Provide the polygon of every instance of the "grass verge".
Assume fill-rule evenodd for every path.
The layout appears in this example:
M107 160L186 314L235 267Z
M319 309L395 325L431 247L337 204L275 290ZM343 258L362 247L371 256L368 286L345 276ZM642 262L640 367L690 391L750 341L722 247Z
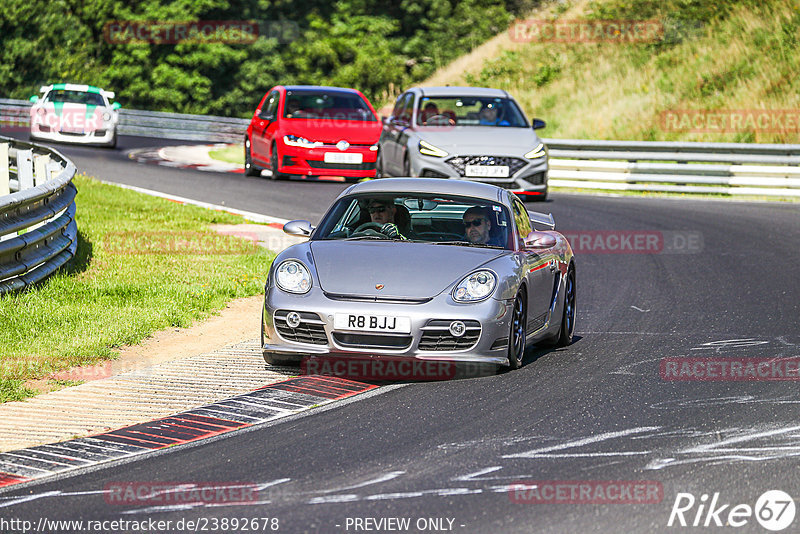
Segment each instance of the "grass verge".
M187 327L219 310L231 299L260 294L274 253L239 238L221 237L206 226L213 223L240 223L240 216L171 202L102 183L85 176L77 176L75 182L79 191L77 199L78 250L73 263L31 290L0 297L0 402L23 399L36 393L24 385L27 380L45 378L60 370L115 358L115 347L137 343L155 331L170 327Z
M209 156L213 159L224 162L229 163L244 165L244 156L243 149L241 144L231 144L223 148L217 149L209 151Z

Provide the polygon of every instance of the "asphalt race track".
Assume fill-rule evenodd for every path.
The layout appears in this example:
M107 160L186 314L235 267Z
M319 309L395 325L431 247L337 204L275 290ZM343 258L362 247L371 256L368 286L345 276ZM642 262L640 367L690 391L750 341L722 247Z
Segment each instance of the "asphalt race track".
M800 357L800 204L787 204L568 195L555 193L549 201L529 208L553 213L560 232L576 236L578 304L576 341L566 349L530 351L520 371L479 378L392 386L296 417L192 445L171 448L127 462L0 492L0 517L34 521L78 519L172 521L172 532L179 520L198 520L215 532L242 532L220 522L237 518L277 518L280 532L345 532L392 531L388 518L410 518L408 532L519 533L699 531L765 532L754 515L741 528L713 528L718 517L724 526L733 507L744 503L752 508L766 490L782 490L796 499L800 496L800 398L797 381L673 381L661 377L662 358L761 358ZM123 137L117 150L59 147L80 169L100 178L284 218L307 218L315 222L344 184L288 182L134 164L121 151L158 141ZM126 506L108 502L107 485L134 482L256 485L258 498L237 504L184 505L165 501ZM514 488L515 483L551 481L649 481L660 493L650 504L545 502ZM708 521L712 528L666 526L679 493L691 493L697 501L684 515L687 523ZM636 244L636 234L655 245L609 254L619 242ZM707 517L713 497L717 507L728 505L718 516ZM785 532L798 531L799 518Z

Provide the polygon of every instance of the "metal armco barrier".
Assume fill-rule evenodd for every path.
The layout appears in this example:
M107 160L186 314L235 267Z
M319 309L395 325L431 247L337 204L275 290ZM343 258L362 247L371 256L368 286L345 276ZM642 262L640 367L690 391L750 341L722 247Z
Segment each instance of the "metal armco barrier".
M549 149L550 163L549 182L551 186L593 189L693 193L719 193L733 195L800 196L800 145L791 144L706 143L624 141L604 141L544 139Z
M120 121L117 132L122 135L142 136L215 142L242 143L248 125L250 121L246 119L220 117L120 109Z
M245 119L211 116L157 112L127 109L119 109L118 135L143 136L170 139L216 142L241 143L250 120ZM31 103L24 100L0 99L0 133L4 129L28 132L30 121L29 111Z
M800 144L709 143L687 142L605 141L562 139L543 139L549 148L550 164L549 182L551 186L591 189L694 193L711 193L736 195L800 196ZM211 142L241 143L250 120L244 119L155 112L121 109L119 131L123 135L137 135ZM29 101L0 99L0 125L27 129Z
M25 288L44 279L74 257L77 247L77 226L75 222L76 205L74 201L77 191L72 181L76 171L74 164L55 150L5 137L0 137L0 294Z

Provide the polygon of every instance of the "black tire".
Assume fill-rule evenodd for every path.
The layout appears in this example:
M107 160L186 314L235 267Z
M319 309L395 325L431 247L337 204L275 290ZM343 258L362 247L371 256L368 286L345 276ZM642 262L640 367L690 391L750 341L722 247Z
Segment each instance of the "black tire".
M559 347L564 347L570 344L573 338L574 332L576 309L576 280L574 267L570 264L565 285L565 296L561 326L557 340L555 344Z
M386 176L384 169L384 166L382 153L379 149L376 159L376 173L375 178L382 178Z
M277 180L285 178L285 175L278 171L279 161L279 156L277 148L277 144L273 143L271 152L270 161L272 174L271 177L272 180Z
M250 140L246 136L244 144L245 166L245 176L261 176L261 169L256 166L253 162L252 157L252 153L251 144Z
M405 157L404 155L403 168L403 177L410 177L411 175L411 168L410 161L408 157L408 155L406 155Z
M524 289L520 289L515 298L510 324L509 333L508 351L509 369L514 370L521 368L525 352L526 340L526 333L525 329L527 320L527 313Z

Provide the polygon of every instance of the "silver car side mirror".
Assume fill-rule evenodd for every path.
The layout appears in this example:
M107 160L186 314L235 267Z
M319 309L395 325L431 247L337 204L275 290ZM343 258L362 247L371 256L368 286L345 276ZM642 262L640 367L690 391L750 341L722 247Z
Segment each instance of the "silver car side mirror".
M286 223L283 227L284 232L290 235L301 236L306 237L310 235L314 228L309 221L303 220L294 220Z
M532 231L524 238L524 244L526 249L541 249L550 248L556 245L556 238L549 234L544 232Z

